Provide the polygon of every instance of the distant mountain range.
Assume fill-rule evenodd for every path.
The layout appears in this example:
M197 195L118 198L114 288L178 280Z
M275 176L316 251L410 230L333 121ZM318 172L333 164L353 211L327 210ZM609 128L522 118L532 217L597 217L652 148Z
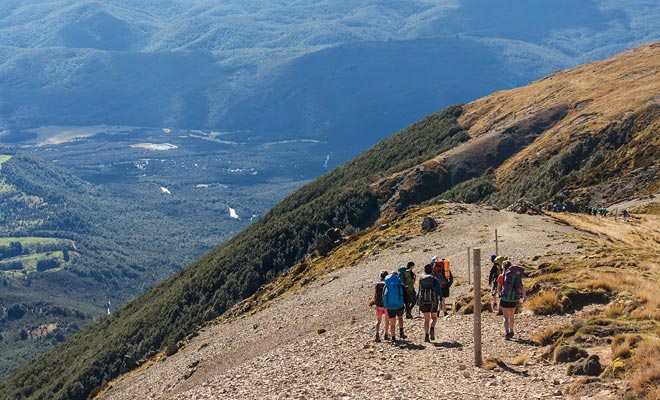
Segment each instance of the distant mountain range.
M311 266L304 261L306 256L322 257L332 250L327 248L329 228L338 228L347 238L368 227L385 226L412 207L451 199L505 206L523 196L533 203L562 202L572 210L583 211L585 206L608 205L618 201L656 194L660 188L660 136L660 43L641 46L608 59L570 70L558 72L522 88L498 92L468 104L449 107L426 117L376 145L350 161L297 190L240 233L127 304L111 315L85 327L54 350L18 369L0 381L0 397L15 399L51 398L81 400L100 391L102 386L161 352L175 352L179 343L242 299L249 297L286 270L297 276ZM250 312L250 304L237 311Z
M345 159L427 114L452 103L470 101L496 90L518 87L558 69L600 59L635 45L660 39L660 3L616 0L522 2L514 0L496 0L485 3L475 0L394 1L364 0L345 3L330 1L222 1L106 1L75 0L22 2L9 0L0 5L0 127L14 131L42 125L113 125L207 129L242 130L283 137L304 136L331 141Z

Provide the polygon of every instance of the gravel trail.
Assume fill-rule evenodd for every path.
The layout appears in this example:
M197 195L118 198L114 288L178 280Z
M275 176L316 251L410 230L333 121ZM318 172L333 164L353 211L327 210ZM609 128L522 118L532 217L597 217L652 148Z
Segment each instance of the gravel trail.
M336 271L305 286L298 291L273 302L270 307L251 316L230 323L208 326L176 354L116 383L101 398L108 400L163 399L369 399L383 396L394 399L514 399L567 398L568 388L576 379L565 375L565 366L552 364L540 358L543 349L531 341L532 333L543 327L568 323L574 315L540 317L525 313L516 315L516 337L509 341L503 339L502 317L486 311L482 317L483 357L496 356L506 363L492 370L474 367L473 315L450 315L439 320L434 343L423 343L423 319L414 312L415 318L404 323L408 339L397 344L374 342L375 311L367 305L380 269L392 270L408 261L415 261L417 274L434 255L450 258L456 282L451 290L450 303L459 295L467 293L467 248L481 247L482 251L482 286L487 285L488 258L494 251L494 230L498 229L500 253L513 259L530 261L532 257L579 252L577 235L585 235L565 225L556 224L550 217L523 215L466 205L455 207L455 211L441 221L438 230L404 241L397 247L373 256L364 263ZM612 397L615 389L604 387L594 398ZM512 361L519 356L528 359L521 365L513 365ZM318 334L317 327L326 329L326 333Z

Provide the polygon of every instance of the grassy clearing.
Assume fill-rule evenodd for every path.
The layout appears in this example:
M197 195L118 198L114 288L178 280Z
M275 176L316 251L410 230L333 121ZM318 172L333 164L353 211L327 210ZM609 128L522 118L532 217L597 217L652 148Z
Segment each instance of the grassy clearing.
M43 245L62 244L69 244L72 242L68 240L59 239L55 238L35 237L0 237L0 246L8 246L12 242L20 242L23 247L31 247L39 244Z

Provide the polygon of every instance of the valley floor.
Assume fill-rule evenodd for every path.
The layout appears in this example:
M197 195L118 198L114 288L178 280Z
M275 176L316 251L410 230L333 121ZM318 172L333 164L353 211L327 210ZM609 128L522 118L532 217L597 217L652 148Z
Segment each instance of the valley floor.
M526 312L516 315L516 337L509 341L503 339L502 317L487 311L482 316L483 357L502 362L489 368L474 367L473 315L452 314L439 320L434 343L423 343L423 320L415 311L413 320L404 320L408 339L397 344L374 342L374 310L367 305L373 293L373 285L381 269L391 270L408 261L414 261L418 275L435 254L451 259L456 280L448 303L469 291L467 275L467 248L481 247L482 251L482 286L486 285L489 266L486 261L494 250L494 230L498 228L500 253L517 260L530 262L533 256L551 257L580 252L580 237L587 235L546 216L531 216L462 205L441 220L438 230L402 241L397 247L370 256L365 263L344 268L321 277L297 291L272 302L270 307L244 318L207 327L176 354L130 374L115 382L101 398L109 400L158 399L370 399L379 397L397 399L454 399L618 398L617 387L607 383L591 385L588 392L568 390L578 379L566 376L564 364L556 365L540 357L544 350L533 342L531 334L545 327L568 324L577 314L541 317ZM326 333L317 333L318 328L324 328ZM600 359L605 364L611 360Z

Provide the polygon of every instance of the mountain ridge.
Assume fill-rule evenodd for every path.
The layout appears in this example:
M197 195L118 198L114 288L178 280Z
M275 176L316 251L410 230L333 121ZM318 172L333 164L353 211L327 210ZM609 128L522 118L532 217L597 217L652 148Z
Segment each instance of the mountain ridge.
M354 159L291 194L256 222L220 247L204 256L107 318L85 328L59 348L0 381L0 393L20 399L54 396L66 399L83 399L119 375L125 355L137 360L156 354L165 347L174 346L188 335L192 335L207 322L222 314L232 305L255 292L262 286L318 249L325 233L330 227L354 233L392 217L414 205L437 201L448 195L454 197L471 196L477 201L498 204L511 204L505 200L523 193L536 202L577 198L562 194L571 182L567 177L573 170L581 178L594 180L587 189L613 183L611 174L598 175L600 165L616 155L617 147L631 142L640 131L627 131L625 126L616 126L609 136L603 129L594 133L601 135L595 143L609 146L594 146L599 151L586 155L594 157L589 163L574 155L575 146L558 146L556 154L517 174L520 182L498 187L493 167L478 166L478 176L454 174L461 178L453 182L446 169L424 170L424 164L447 151L470 153L470 127L458 123L471 104L448 107L425 118L378 144ZM524 151L549 132L537 130L552 125L542 119L537 124L524 119L511 133L522 137L520 148ZM641 55L651 63L660 65L660 45L649 45L625 54L634 70L636 58ZM629 198L658 184L658 157L648 160L647 170L651 172L645 184L618 196ZM382 191L375 190L371 184L407 171L413 179L405 180L397 187L381 185ZM660 116L652 107L646 118L647 125L655 123ZM441 191L436 187L438 179L449 181L448 190ZM585 201L582 205L598 200L596 194L588 192ZM566 107L561 106L550 114L565 117ZM550 179L541 179L548 169L556 172ZM658 155L658 150L652 142L649 153ZM458 171L466 167L458 162L453 167ZM537 138L530 144L525 140L530 135ZM575 162L562 167L562 163L574 158ZM508 146L496 150L506 153ZM57 376L57 382L51 381L50 376ZM592 68L608 64L591 64ZM625 85L627 81L618 81L617 85Z

